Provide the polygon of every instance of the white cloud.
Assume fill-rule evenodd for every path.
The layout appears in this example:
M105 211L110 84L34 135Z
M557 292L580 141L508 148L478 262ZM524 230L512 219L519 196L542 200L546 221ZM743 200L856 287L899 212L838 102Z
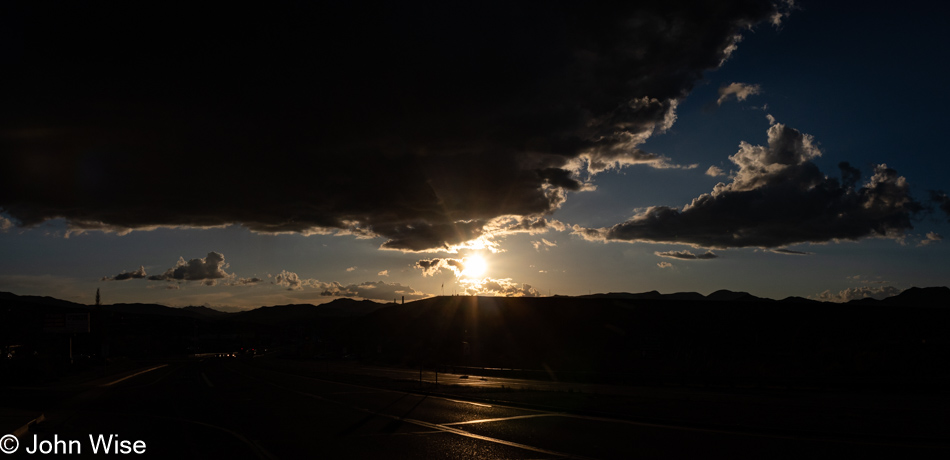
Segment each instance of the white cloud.
M162 280L169 281L176 280L195 281L212 280L228 278L232 276L223 270L227 267L223 254L212 251L204 258L197 258L186 261L181 256L175 267L167 269L163 274L149 276L148 280Z
M770 18L772 25L778 28L782 25L782 20L790 15L790 12L798 8L794 0L785 0L776 3L775 6L776 10L772 14Z
M925 237L925 239L921 240L918 246L924 246L941 241L943 240L942 236L934 232L928 232Z
M705 174L712 177L719 177L724 176L726 175L724 171L720 168L716 166L711 166L706 170Z
M540 297L541 293L529 284L520 284L513 282L511 278L499 279L486 278L482 279L463 279L459 281L463 288L464 295L485 295L515 297Z
M552 242L543 238L539 241L532 241L531 243L535 250L539 251L542 249L546 251L551 247L556 247L557 245L556 241Z
M383 281L369 281L358 284L352 284L344 286L337 282L325 283L321 296L361 297L366 299L383 300L402 299L411 300L415 300L428 297L425 293L417 291L408 286L397 283L387 283Z
M821 172L814 160L821 155L817 142L809 135L779 123L768 128L768 145L752 145L743 141L737 153L728 158L739 167L729 183L720 183L682 207L652 206L623 222L607 228L586 228L575 226L574 233L589 241L613 241L675 243L707 248L750 247L773 248L802 243L817 243L873 237L899 239L912 227L911 219L925 208L911 196L908 181L884 164L877 165L868 181L861 185L861 171L845 162L838 163L841 179L830 177Z
M288 288L288 290L301 290L304 284L303 282L296 273L283 270L280 274L276 275L272 283L280 286Z
M745 100L750 96L762 93L761 85L755 84L749 84L734 82L726 86L720 87L718 91L719 97L716 101L719 105L733 97L740 102Z

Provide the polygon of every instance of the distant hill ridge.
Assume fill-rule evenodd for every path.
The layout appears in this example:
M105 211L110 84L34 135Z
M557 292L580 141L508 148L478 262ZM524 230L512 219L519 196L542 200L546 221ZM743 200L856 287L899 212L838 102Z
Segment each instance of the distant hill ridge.
M924 288L912 287L903 291L898 295L879 300L871 298L867 298L849 301L849 303L876 305L892 305L896 306L905 305L923 306L930 307L950 307L950 288L944 286L942 287L928 287Z
M439 296L397 305L341 298L322 305L296 304L265 307L229 314L204 307L173 308L154 304L83 305L52 298L0 293L0 331L7 344L42 350L51 344L63 344L47 326L50 316L66 313L90 313L90 334L77 334L73 343L80 354L93 355L107 342L113 354L139 359L264 348L304 358L346 358L414 367L441 364L496 368L540 370L535 374L566 379L605 379L641 384L657 378L684 382L790 382L810 386L829 382L847 388L871 378L890 386L897 375L899 384L945 386L950 377L944 361L950 342L950 290L946 287L910 289L882 301L866 300L838 304L793 297L781 300L763 299L744 292L720 290L704 295L693 292L662 294L658 292L600 294L576 297L495 297Z
M227 312L204 306L170 307L158 304L132 303L104 304L99 307L103 310L126 314L138 314L209 319L232 319L240 321L260 322L279 322L285 320L305 319L320 317L337 317L360 316L385 306L386 304L365 300L356 300L348 298L339 298L327 303L318 305L306 304L296 304L260 307L238 312ZM46 296L22 296L7 292L0 292L0 304L12 303L40 305L45 307L95 309L96 305L87 305Z
M100 309L121 313L200 318L205 319L228 319L245 322L279 323L324 317L343 317L362 316L393 304L347 298L339 298L324 304L295 304L260 307L238 312L225 312L204 306L170 307L158 304L127 303L102 305ZM567 296L554 296L549 299L605 299L654 301L707 302L769 302L811 304L820 304L825 302L794 296L777 301L752 295L746 292L721 289L704 296L696 292L681 292L662 294L655 290L638 293L617 292L592 294L573 297ZM899 294L882 300L867 298L849 301L845 305L913 306L928 307L950 307L950 288L942 286L922 288L914 287L905 290ZM95 308L91 306L46 296L22 296L7 292L0 292L0 303L26 303L61 308Z
M662 294L655 290L641 293L602 293L578 296L578 298L598 298L638 300L671 300L694 301L767 301L772 300L754 296L746 292L738 292L722 289L714 292L706 296L696 292L680 292L668 294Z

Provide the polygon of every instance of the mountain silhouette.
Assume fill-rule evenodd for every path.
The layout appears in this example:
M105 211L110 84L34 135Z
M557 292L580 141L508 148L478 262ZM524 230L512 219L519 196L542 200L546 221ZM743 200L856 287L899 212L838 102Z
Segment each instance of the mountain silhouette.
M912 287L895 296L882 300L883 303L894 305L907 305L937 307L950 307L950 288L946 287L932 287L922 288Z
M229 314L204 307L173 308L154 304L119 304L96 307L51 298L0 293L0 338L38 361L62 359L62 336L49 330L50 317L73 312L89 313L90 331L72 336L74 352L94 361L105 344L112 355L138 359L162 359L204 353L229 353L239 349L267 349L304 359L343 357L390 365L467 366L526 370L522 376L588 381L628 382L660 381L689 382L723 381L752 383L779 382L821 386L943 384L950 381L950 370L940 361L950 353L950 302L950 288L913 288L881 301L869 299L847 303L834 303L791 297L778 301L721 289L706 296L693 292L661 294L656 291L533 298L441 296L396 305L343 298L321 305L297 304L264 307Z

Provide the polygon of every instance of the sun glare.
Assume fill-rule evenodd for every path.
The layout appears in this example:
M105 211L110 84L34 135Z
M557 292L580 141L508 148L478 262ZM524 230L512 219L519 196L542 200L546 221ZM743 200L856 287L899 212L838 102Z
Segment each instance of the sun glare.
M461 273L462 276L470 278L479 278L487 271L487 265L484 259L481 256L475 255L464 258L463 261L464 268Z

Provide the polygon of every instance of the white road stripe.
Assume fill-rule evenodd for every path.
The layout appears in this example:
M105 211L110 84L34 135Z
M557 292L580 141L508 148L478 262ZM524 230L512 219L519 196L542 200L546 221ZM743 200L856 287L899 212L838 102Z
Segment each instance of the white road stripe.
M445 423L440 425L447 426L472 424L496 422L539 417L562 417L566 414L548 413L542 413L540 414L533 414L498 418L474 420L468 421Z
M213 388L214 386L207 376L204 372L202 372L200 373L202 378L209 388Z
M382 413L326 398L322 396L301 391L286 387L231 369L232 371L251 379L256 380L277 388L322 401L344 406L362 412L378 416L429 428L462 436L485 441L509 446L554 456L562 458L584 460L593 460L591 458L546 449L476 434L462 430L438 424L431 423L419 420L404 418L393 415Z
M532 446L476 434L467 432L462 430L441 425L412 419L400 419L397 417L384 414L377 414L422 426L444 431L463 436L509 446L555 456L562 458L587 460L591 458L577 455L564 453Z
M488 407L488 408L492 407L491 405L482 403L470 402L472 401L457 400L445 398L440 398L442 399L453 402L465 404L468 404L481 407Z
M103 387L111 386L126 380L148 372L168 366L168 364L161 364L163 365L156 366L133 374L119 379L108 383L102 384Z
M738 436L811 441L845 444L892 446L905 447L911 446L918 447L934 447L930 444L921 444L880 441L878 442L852 438L835 438L818 435L819 436L804 433L798 434L790 434L770 433L677 425L670 423L648 422L566 413L561 413L500 404L492 407L512 409L523 411L537 412L541 416L556 416L611 423L616 423L683 431L703 432ZM414 394L405 391L371 387L364 385L328 380L269 369L265 371L299 378L332 384L379 390L383 392ZM346 404L316 395L290 390L307 396L342 405ZM463 402L439 396L423 395L429 398L458 402ZM410 420L384 414L379 415L409 422ZM265 382L260 379L248 376L233 369L231 370L250 378ZM460 423L454 422L444 425L454 425ZM447 430L455 430L447 426L443 426ZM284 388L272 383L266 382L271 385ZM573 456L567 458L583 458ZM357 410L363 409L352 407Z

